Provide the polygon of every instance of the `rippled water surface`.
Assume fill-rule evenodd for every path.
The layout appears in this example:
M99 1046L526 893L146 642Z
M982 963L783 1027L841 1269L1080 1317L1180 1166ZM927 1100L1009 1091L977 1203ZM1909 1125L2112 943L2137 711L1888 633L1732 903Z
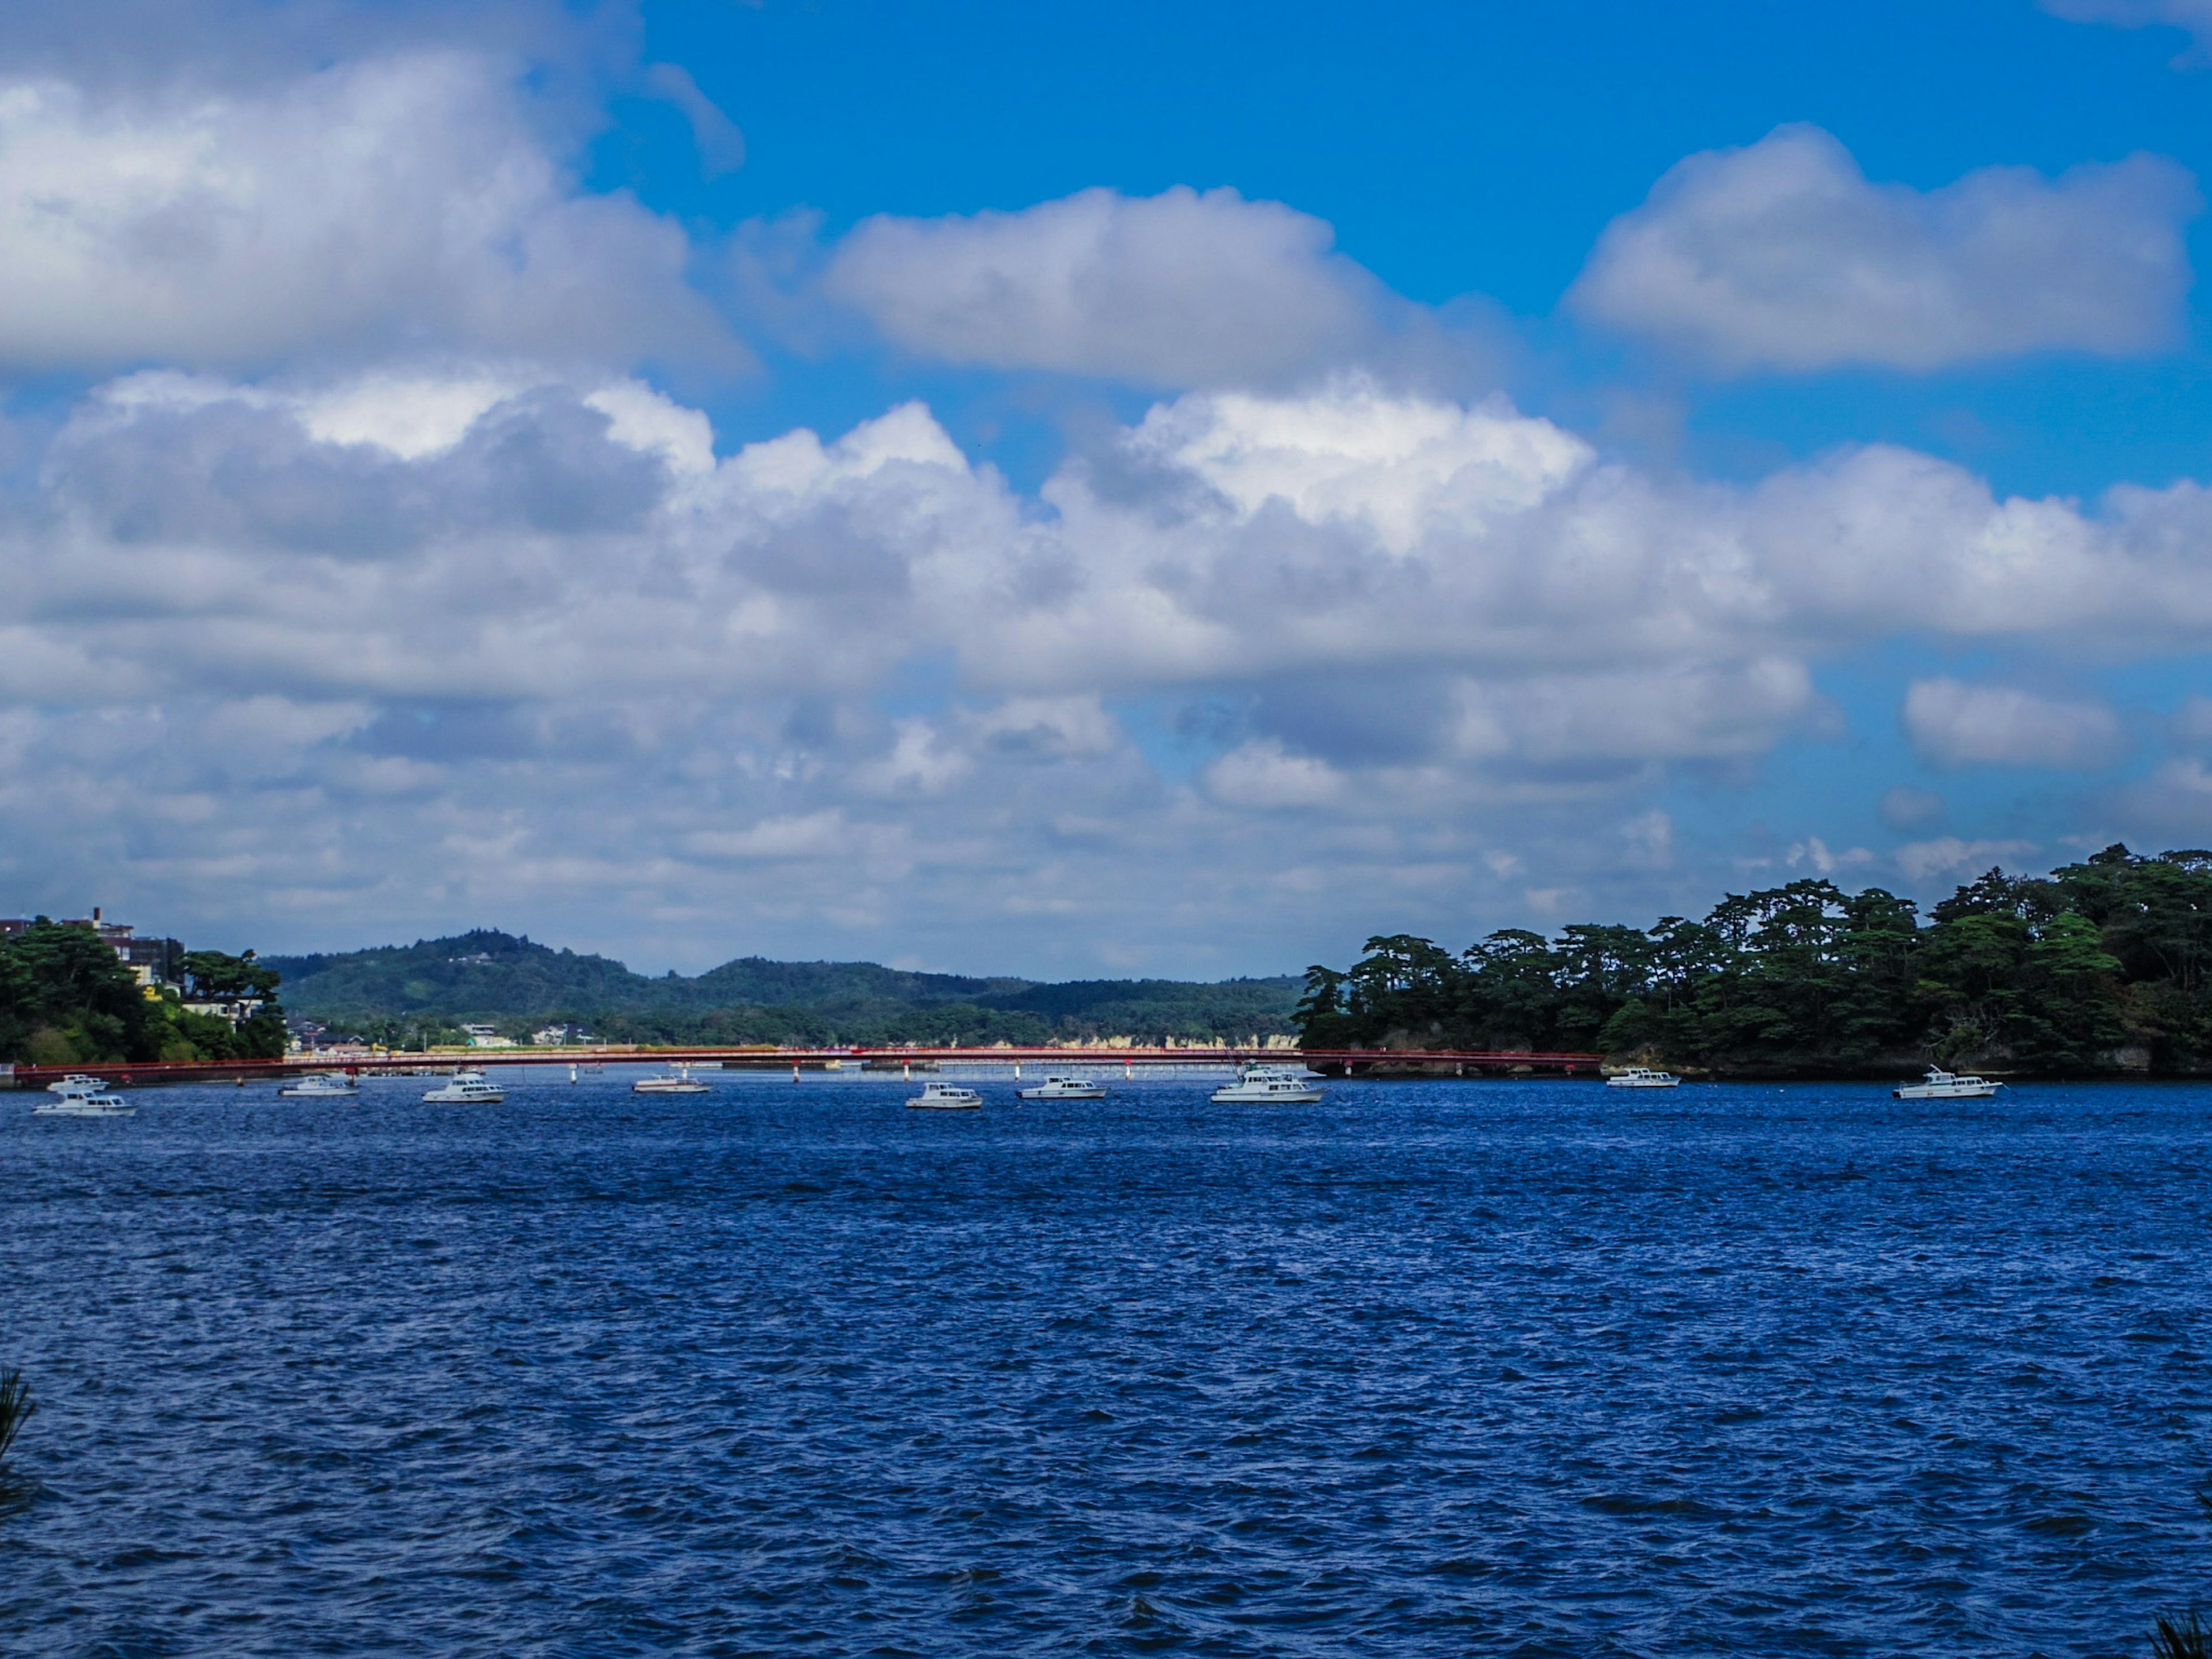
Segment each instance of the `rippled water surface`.
M1865 1654L2139 1654L2153 1609L2212 1593L2212 1535L2191 1492L2207 1462L2207 1089L2027 1087L2003 1103L1894 1103L1875 1089L1708 1087L1626 1097L1581 1083L1341 1084L1316 1109L1212 1108L1199 1079L1126 1085L1112 1101L1017 1107L1000 1082L979 1115L909 1114L896 1081L722 1077L708 1097L632 1097L620 1073L578 1085L544 1073L495 1109L422 1106L420 1083L371 1080L358 1105L278 1101L269 1088L144 1091L132 1121L31 1120L28 1095L0 1096L0 1360L24 1366L42 1402L13 1460L44 1490L0 1521L0 1650L13 1655Z

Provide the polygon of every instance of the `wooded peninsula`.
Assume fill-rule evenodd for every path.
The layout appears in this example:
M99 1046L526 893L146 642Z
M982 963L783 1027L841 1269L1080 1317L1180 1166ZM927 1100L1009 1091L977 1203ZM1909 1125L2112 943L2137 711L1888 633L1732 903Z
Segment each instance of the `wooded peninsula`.
M273 1000L280 975L247 951L239 956L213 951L177 951L182 985L144 983L89 924L40 919L0 939L0 1061L63 1066L107 1061L179 1061L280 1057L286 1052L287 1030L283 1011ZM227 1004L242 1018L229 1018L208 1007Z
M1297 1015L1305 1046L1601 1051L1609 1057L1722 1076L1891 1075L1934 1061L1954 1069L2076 1077L2212 1072L2212 1000L2204 975L2212 951L2212 851L2182 850L2142 857L2118 844L2040 878L1992 870L1921 915L1914 902L1876 887L1850 894L1822 878L1723 898L1702 921L1668 915L1648 929L1617 925L1571 925L1554 937L1504 929L1455 954L1422 937L1376 936L1349 971L1312 967Z
M335 957L281 958L181 951L183 987L143 984L88 926L42 920L0 940L0 1059L53 1064L274 1056L284 1052L285 1017L273 999L282 978L306 1011L409 1048L446 1037L452 1021L479 1016L523 1033L534 1018L591 1019L601 1036L634 1042L1054 1041L1126 1029L1185 1038L1295 1029L1307 1047L1573 1050L1714 1076L1887 1076L1924 1066L2047 1076L2191 1075L2212 1072L2212 850L2141 856L2118 844L2043 878L1990 871L1929 908L1878 887L1850 893L1822 878L1725 897L1701 920L1667 915L1651 927L1577 923L1553 936L1507 928L1457 953L1413 934L1373 937L1351 969L1312 967L1293 1013L1288 981L1076 982L1058 986L906 973L869 963L783 963L745 957L694 979L634 975L620 964L488 932ZM252 1016L234 1020L188 1005L250 998Z

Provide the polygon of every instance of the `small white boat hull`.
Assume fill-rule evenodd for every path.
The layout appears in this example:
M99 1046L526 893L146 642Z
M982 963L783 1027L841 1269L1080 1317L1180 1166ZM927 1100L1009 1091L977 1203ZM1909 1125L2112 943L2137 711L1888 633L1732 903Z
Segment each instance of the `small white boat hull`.
M1933 1068L1920 1083L1900 1085L1893 1090L1893 1097L1903 1100L1972 1099L1993 1097L2004 1085L1972 1074L1954 1074Z
M426 1092L422 1097L424 1103L490 1104L502 1103L504 1098L503 1089L479 1074L471 1075L457 1075L446 1085Z
M1239 1083L1223 1085L1213 1091L1210 1098L1213 1103L1288 1104L1319 1103L1326 1098L1324 1090L1309 1084L1278 1082L1267 1085Z
M1017 1091L1019 1098L1027 1101L1083 1100L1098 1100L1106 1098L1108 1091L1103 1085L1088 1081L1048 1079L1046 1083Z
M1293 1104L1320 1103L1326 1097L1313 1077L1302 1065L1295 1066L1252 1063L1243 1067L1237 1080L1217 1088L1210 1096L1213 1103Z
M33 1115L80 1117L127 1117L135 1115L137 1109L116 1094L109 1091L102 1080L82 1074L74 1074L48 1087L55 1097L32 1107Z
M637 1079L632 1085L633 1094L666 1095L689 1095L711 1093L710 1085L692 1078L690 1064L674 1064L667 1073Z
M905 1103L908 1109L927 1110L978 1110L983 1103L981 1095L972 1091L932 1085L926 1088L922 1094L910 1098Z

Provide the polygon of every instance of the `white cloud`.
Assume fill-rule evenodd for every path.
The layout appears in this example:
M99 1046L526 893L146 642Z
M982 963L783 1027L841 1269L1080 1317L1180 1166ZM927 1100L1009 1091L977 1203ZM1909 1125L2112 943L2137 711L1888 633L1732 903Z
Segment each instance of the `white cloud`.
M1668 170L1645 203L1607 227L1568 299L1581 314L1729 374L1759 369L1806 372L1854 364L1925 370L1970 361L2041 350L2127 356L2162 347L2179 338L2191 272L2181 228L2202 207L2191 178L2174 162L2148 155L2071 169L2053 181L2023 167L1984 167L1933 191L1867 180L1847 150L1823 130L1785 125L1747 148L1698 153Z
M690 248L684 231L625 197L582 194L543 148L500 64L451 52L347 64L287 82L228 93L173 93L165 100L101 98L60 79L0 81L0 363L21 371L94 368L148 359L214 367L268 363L295 354L325 359L377 350L526 352L560 360L621 362L681 349L735 362L738 349L684 276Z
M1512 747L1541 761L1598 757L1658 761L1759 754L1810 711L1814 699L1810 675L1802 661L1766 655L1745 661L1721 660L1620 671L1595 662L1575 671L1492 685L1469 684L1468 701L1487 716L1480 729L1509 732Z
M727 114L700 89L690 73L678 64L662 63L647 66L645 80L653 92L681 111L691 128L703 171L708 177L720 177L744 166L748 149L743 133Z
M1588 445L1546 421L1522 416L1500 397L1476 408L1387 395L1364 380L1342 380L1326 395L1291 400L1231 393L1184 399L1153 409L1132 437L1129 449L1138 457L1196 475L1249 516L1279 498L1307 522L1358 526L1394 554L1409 552L1431 526L1477 532L1503 515L1527 512L1592 464Z
M2069 769L2104 766L2119 758L2126 748L2126 734L2112 710L2101 703L2045 698L2014 688L1970 685L1948 678L1917 681L1909 687L1901 710L1902 725L1915 747L1930 763L1947 767L1986 764Z
M1233 190L1175 187L1156 197L1133 199L1100 187L1012 213L994 211L927 220L880 216L862 221L836 248L823 278L830 298L865 315L891 343L908 352L958 363L1065 371L1164 386L1275 384L1358 356L1382 334L1384 315L1398 305L1364 269L1332 251L1329 225L1277 203L1248 201Z
M1899 871L1910 883L1923 883L1936 877L1977 873L1989 867L2030 856L2039 850L2034 843L2019 840L1978 840L1970 842L1955 837L1944 837L1899 846L1893 856Z
M2174 742L2181 745L2201 748L2212 744L2212 699L2201 695L2192 695L2185 701L2168 720L2168 731Z
M1871 850L1863 848L1851 848L1840 852L1832 849L1822 837L1811 836L1790 845L1782 861L1790 869L1809 868L1820 877L1826 878L1869 865L1875 860Z
M805 814L769 817L741 830L697 830L685 836L685 844L696 852L715 858L781 860L839 855L851 851L853 838L844 811L833 808Z
M1629 842L1631 862L1650 868L1665 868L1674 861L1673 823L1669 814L1655 808L1635 817L1620 827L1620 834Z
M1117 751L1123 739L1119 723L1094 695L1067 697L1012 697L969 718L970 739L1005 757L1044 762L1105 756Z
M1947 803L1940 794L1900 784L1885 791L1877 805L1878 815L1886 825L1898 830L1925 830L1939 823L1947 811Z
M2197 837L2212 830L2212 771L2200 757L2186 757L2172 759L2124 793L2119 805L2125 819L2160 834L2177 832Z
M974 769L974 758L951 744L925 719L915 716L897 722L896 740L888 753L866 762L854 769L854 783L864 793L888 797L939 794L966 778Z
M1231 807L1266 810L1319 806L1333 802L1344 792L1344 779L1325 763L1316 758L1287 754L1278 742L1249 744L1221 757L1206 769L1206 785L1214 799Z
M2041 0L2043 9L2069 21L2109 23L2130 28L2165 24L2187 30L2201 43L2212 33L2212 0Z
M835 438L794 431L716 458L705 417L639 381L504 361L242 384L173 374L129 376L86 398L41 458L34 501L0 506L11 607L0 623L0 885L117 872L218 915L249 868L266 916L390 916L392 929L589 902L728 955L730 916L797 951L830 927L857 951L1036 935L1027 919L1049 915L1079 974L1109 945L1197 971L1217 940L1312 960L1308 929L1460 907L1524 915L1533 891L1601 906L1692 902L1720 853L1654 812L1651 793L1672 777L1724 780L1823 714L1813 665L1917 621L1927 633L1986 645L2212 641L2201 548L2212 544L2212 506L2200 491L2122 492L2098 508L2000 500L1958 469L1896 451L1860 451L1745 487L1702 485L1603 462L1572 435L1496 402L1469 408L1345 382L1300 397L1187 395L1070 460L1034 498L968 461L923 406L908 404ZM1932 753L2094 761L2110 713L1942 683L1919 696ZM1856 869L1860 851L1797 837L1801 867Z

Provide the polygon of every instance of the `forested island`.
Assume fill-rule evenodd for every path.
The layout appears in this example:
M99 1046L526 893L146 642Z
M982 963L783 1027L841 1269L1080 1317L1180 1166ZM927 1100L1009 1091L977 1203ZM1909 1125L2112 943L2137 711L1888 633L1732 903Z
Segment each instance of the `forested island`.
M1921 915L1914 902L1876 887L1850 894L1822 878L1723 898L1702 921L1668 915L1650 928L1583 923L1552 937L1504 929L1457 953L1410 934L1372 938L1349 971L1310 968L1297 1018L1306 1047L1595 1050L1614 1058L1723 1075L1887 1075L1934 1061L1951 1067L2057 1077L2212 1072L2212 851L2182 850L2142 857L2118 844L2045 877L2014 877L1995 868Z
M273 1000L281 976L249 951L239 956L212 951L179 951L182 984L143 984L91 925L40 919L0 940L0 1061L46 1066L280 1057L286 1051L287 1030L283 1011ZM227 1004L243 1013L236 1020L207 1008Z
M867 962L789 962L742 957L693 976L637 975L618 961L486 928L449 937L343 953L266 958L283 976L292 1012L395 1048L460 1041L463 1022L489 1023L507 1038L526 1042L549 1023L584 1029L603 1041L649 1044L1033 1044L1122 1036L1142 1042L1243 1039L1290 1035L1300 984L1295 975L1204 983L1158 980L1044 981L907 971Z

